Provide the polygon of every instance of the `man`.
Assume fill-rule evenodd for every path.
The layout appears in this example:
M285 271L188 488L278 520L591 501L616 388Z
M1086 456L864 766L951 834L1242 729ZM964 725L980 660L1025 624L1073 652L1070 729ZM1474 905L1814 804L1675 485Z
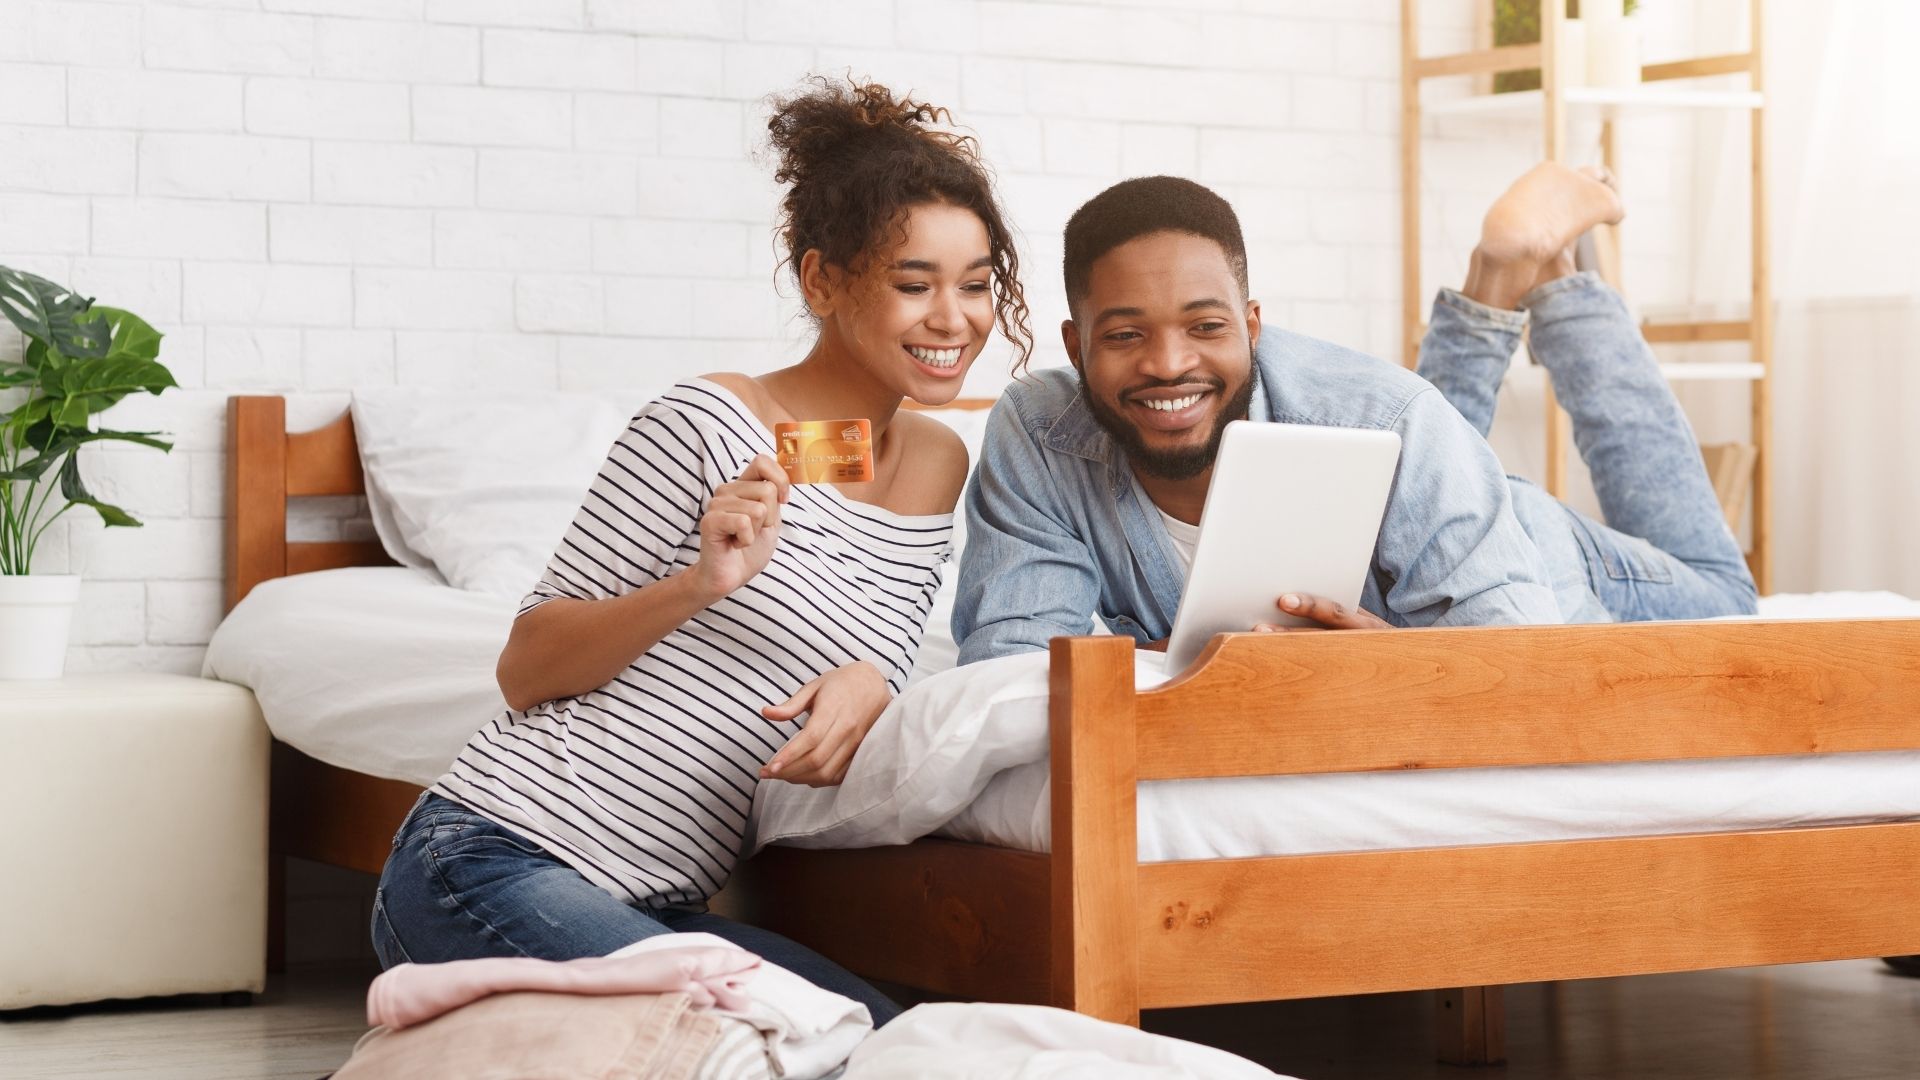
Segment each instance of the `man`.
M1248 298L1245 246L1232 208L1200 184L1164 176L1123 181L1079 208L1066 228L1065 275L1071 317L1061 327L1072 370L1048 370L1010 387L992 415L980 465L967 490L968 535L953 623L962 663L1046 647L1052 636L1088 634L1095 613L1114 631L1157 646L1171 633L1224 425L1235 419L1395 430L1403 448L1359 611L1307 596L1275 598L1281 609L1330 628L1695 618L1754 611L1755 588L1707 478L1690 429L1622 301L1592 274L1575 273L1569 249L1592 226L1621 219L1621 203L1604 176L1548 163L1523 176L1489 211L1465 286L1437 296L1419 373L1261 324L1259 304ZM1548 370L1602 504L1605 526L1578 514L1531 484L1504 476L1484 438L1504 369L1529 323L1533 353ZM1314 506L1290 507L1302 528L1313 528Z

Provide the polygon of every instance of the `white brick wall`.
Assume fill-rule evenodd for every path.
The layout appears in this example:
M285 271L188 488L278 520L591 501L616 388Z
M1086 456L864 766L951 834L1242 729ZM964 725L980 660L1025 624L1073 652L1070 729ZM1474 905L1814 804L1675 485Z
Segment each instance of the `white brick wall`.
M72 666L194 669L219 612L224 401L229 392L339 392L370 385L605 390L713 369L763 370L795 358L805 341L790 289L773 287L775 186L754 151L767 98L812 70L869 74L947 105L980 136L1021 234L1042 364L1058 362L1051 329L1060 317L1059 229L1069 211L1111 181L1156 171L1195 176L1236 200L1250 240L1253 282L1271 320L1385 354L1398 338L1397 4L1392 0L1133 0L1108 4L1028 0L220 0L0 0L0 262L47 274L156 322L183 389L121 405L115 426L173 432L172 455L108 449L85 462L97 488L149 522L144 530L105 530L79 513L46 534L40 568L88 575ZM1491 149L1484 128L1428 141L1429 287L1457 277L1485 201L1532 155L1522 127ZM1636 214L1674 220L1685 186L1669 169L1673 132L1635 163L1654 190ZM1466 47L1468 0L1424 0L1428 52ZM301 536L359 535L356 502L335 500L302 509ZM977 367L968 392L994 394L1007 378L1003 349ZM1685 20L1663 15L1661 34L1690 32ZM1679 272L1655 259L1641 279Z

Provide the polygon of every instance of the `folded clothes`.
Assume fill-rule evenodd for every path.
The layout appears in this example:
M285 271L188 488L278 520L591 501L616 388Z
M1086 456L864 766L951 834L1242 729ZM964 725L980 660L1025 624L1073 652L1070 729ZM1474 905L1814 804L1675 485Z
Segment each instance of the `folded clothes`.
M498 995L514 993L514 1000L538 1000L546 1008L570 995L592 995L611 1005L616 999L646 1011L649 999L627 995L667 994L680 996L691 1010L720 1022L717 1035L703 1030L698 1076L736 1080L755 1075L807 1080L837 1073L852 1052L873 1029L867 1006L822 988L715 935L678 932L646 938L609 956L565 961L510 958L398 965L375 979L368 992L368 1020L387 1037L441 1016L448 1018L421 1033L437 1033L457 1015L464 1022L476 1009L461 1006L499 1001ZM560 1053L553 1044L560 1031L580 1032L594 1022L584 1013L538 1038L548 1052ZM389 1056L404 1048L417 1061L417 1042L390 1043L382 1047Z
M741 1022L724 1020L710 1010L695 1010L684 992L585 996L537 992L508 992L488 996L430 1022L402 1030L377 1027L361 1039L350 1059L334 1074L335 1080L576 1080L617 1077L632 1080L735 1080L755 1075L752 1058L735 1055L724 1060L749 1066L727 1065L729 1072L716 1072L731 1027L758 1046L757 1034Z
M378 976L368 990L367 1013L369 1024L397 1030L427 1021L481 998L510 991L533 991L598 996L676 992L687 994L694 1008L717 1008L745 1014L753 1005L744 988L762 965L758 956L724 943L716 946L699 945L559 962L526 958L491 958L432 964L400 964Z
M773 1076L789 1080L809 1080L834 1074L874 1028L867 1006L819 987L777 964L763 962L745 992L742 1007L716 1003L715 1014L750 1024L765 1039L765 1055ZM737 948L719 937L704 933L679 933L646 938L612 954L613 959L668 954L691 947Z

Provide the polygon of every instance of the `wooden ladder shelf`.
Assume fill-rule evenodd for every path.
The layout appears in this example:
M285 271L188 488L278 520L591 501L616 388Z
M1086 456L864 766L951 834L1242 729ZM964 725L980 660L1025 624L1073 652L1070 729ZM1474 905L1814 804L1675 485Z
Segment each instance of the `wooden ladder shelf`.
M1487 79L1498 73L1539 69L1542 89L1498 97L1539 109L1545 158L1567 161L1569 109L1600 108L1603 164L1617 171L1616 121L1621 109L1652 110L1690 107L1743 108L1750 111L1752 271L1748 318L1740 320L1648 324L1642 329L1647 341L1655 345L1745 341L1750 348L1750 363L1662 364L1671 379L1733 379L1749 383L1751 446L1736 459L1751 476L1738 492L1721 491L1723 507L1744 505L1749 515L1749 565L1762 595L1772 592L1771 384L1773 339L1768 250L1768 198L1764 163L1765 103L1763 88L1763 0L1749 0L1751 47L1745 52L1644 65L1640 72L1645 84L1745 73L1748 91L1609 93L1565 85L1557 51L1567 13L1559 0L1540 4L1541 42L1482 48L1460 54L1426 57L1419 52L1419 0L1401 0L1402 86L1402 363L1414 368L1424 333L1420 196L1422 121L1427 112L1490 112L1507 106L1488 94L1423 110L1420 87L1427 79L1464 76ZM1546 488L1557 496L1565 497L1568 424L1549 387L1546 392ZM1600 268L1611 284L1620 287L1618 228L1602 228L1596 236ZM1482 20L1491 27L1491 3L1478 4Z

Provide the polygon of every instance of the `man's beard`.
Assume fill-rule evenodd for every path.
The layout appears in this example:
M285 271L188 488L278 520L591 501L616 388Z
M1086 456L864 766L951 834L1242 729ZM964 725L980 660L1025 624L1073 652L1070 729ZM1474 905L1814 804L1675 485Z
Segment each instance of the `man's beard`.
M1178 481L1190 479L1210 467L1217 456L1226 426L1231 422L1248 418L1255 382L1251 362L1247 375L1218 414L1208 438L1202 445L1169 450L1156 450L1147 446L1138 428L1091 391L1082 370L1079 374L1081 392L1099 426L1118 443L1135 469L1148 476L1161 480ZM1131 387L1128 394L1160 385L1185 385L1192 380ZM1214 393L1224 391L1225 384L1212 379Z

